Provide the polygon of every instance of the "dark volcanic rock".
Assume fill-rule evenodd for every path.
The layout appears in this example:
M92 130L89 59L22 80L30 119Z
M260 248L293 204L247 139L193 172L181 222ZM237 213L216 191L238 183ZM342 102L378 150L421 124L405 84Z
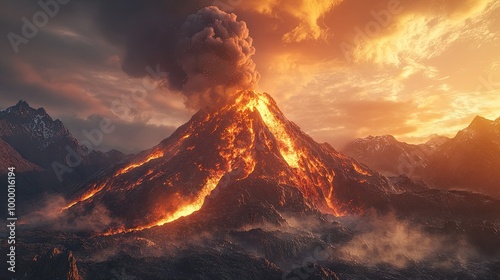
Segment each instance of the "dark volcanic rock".
M451 191L430 189L425 191L417 192L411 192L395 195L391 197L391 203L397 212L407 216L427 218L456 219L481 219L495 221L500 221L500 200L488 196L462 191Z
M247 225L264 224L268 223L278 226L282 226L286 225L286 221L282 214L287 213L298 218L303 217L315 216L318 220L321 219L320 213L311 205L297 188L285 185L279 184L270 179L252 178L248 178L228 185L228 186L218 189L208 197L202 211L196 213L192 216L213 225L219 224L224 229L238 228Z
M42 255L34 257L31 265L21 278L25 280L82 280L79 274L75 259L71 251L61 251L55 247L52 251Z
M244 254L236 252L217 252L208 250L204 252L188 251L179 252L175 258L164 257L150 258L133 258L129 256L119 256L107 261L95 264L82 265L88 279L98 280L119 279L158 279L181 280L187 279L198 280L227 279L256 280L280 280L283 272L277 267L264 259L254 257Z

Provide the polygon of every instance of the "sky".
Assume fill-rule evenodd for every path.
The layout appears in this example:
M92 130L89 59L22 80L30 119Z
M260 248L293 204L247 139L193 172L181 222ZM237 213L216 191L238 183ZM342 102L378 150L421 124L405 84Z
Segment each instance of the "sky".
M500 118L500 1L492 0L237 0L204 1L138 0L42 0L46 10L36 1L0 0L0 109L12 106L21 98L34 107L44 107L53 118L61 119L78 140L85 139L84 131L98 129L102 118L110 119L117 129L105 135L104 141L94 148L101 150L115 148L128 153L150 148L168 136L197 111L185 93L187 87L175 87L176 69L166 68L158 60L170 60L169 45L176 27L204 7L214 5L228 13L234 13L238 21L247 24L235 26L250 46L246 51L247 64L258 72L260 80L254 78L257 90L271 93L286 116L319 142L327 142L340 149L345 143L358 137L391 134L400 140L412 143L423 143L433 134L453 136L477 115L492 119ZM155 79L143 72L146 60L152 74L168 75L167 81ZM35 31L27 27L26 21L34 23Z

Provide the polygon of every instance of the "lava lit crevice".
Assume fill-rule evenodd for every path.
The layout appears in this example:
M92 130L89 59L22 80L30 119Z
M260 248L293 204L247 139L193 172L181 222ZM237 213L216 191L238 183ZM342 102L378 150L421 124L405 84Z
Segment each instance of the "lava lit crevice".
M115 175L115 177L116 177L138 167L142 166L147 163L155 159L157 159L164 156L164 153L161 151L155 151L142 161L138 163L133 163L129 165L118 171Z
M84 202L91 199L97 194L103 190L106 186L107 182L104 182L104 183L97 185L98 184L94 184L94 187L89 191L84 194L77 199L72 201L66 206L61 209L61 212L65 211L82 202Z

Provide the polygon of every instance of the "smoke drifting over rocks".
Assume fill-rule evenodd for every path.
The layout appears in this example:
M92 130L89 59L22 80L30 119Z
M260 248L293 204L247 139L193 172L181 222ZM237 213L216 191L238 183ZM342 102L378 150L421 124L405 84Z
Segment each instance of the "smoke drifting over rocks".
M80 231L85 232L99 232L104 230L110 226L114 222L106 208L100 205L88 213L83 214L79 213L71 213L67 211L60 211L69 203L63 196L57 195L51 195L44 198L42 204L41 208L22 217L23 224L28 228L43 228L48 230L52 230L70 232L76 232Z
M356 233L354 238L340 247L340 258L349 261L357 262L370 267L382 265L388 265L397 269L406 269L412 264L416 263L429 264L433 267L447 269L452 267L452 263L458 264L465 267L470 260L478 256L475 249L462 237L453 237L435 233L432 234L424 230L423 226L399 219L392 214L381 216L373 213L365 217L356 220L354 225Z

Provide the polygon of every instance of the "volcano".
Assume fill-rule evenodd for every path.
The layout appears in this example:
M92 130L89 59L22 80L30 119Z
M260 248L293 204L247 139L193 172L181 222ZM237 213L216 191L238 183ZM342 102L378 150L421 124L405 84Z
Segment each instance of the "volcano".
M394 279L415 279L422 276L427 279L498 279L499 231L500 200L474 193L431 189L404 176L387 178L327 145L316 142L285 117L269 94L246 91L218 106L201 109L185 124L156 146L102 170L78 188L66 205L55 202L25 218L19 244L23 244L19 272L27 279L39 279L38 274L53 279L66 275L71 279L247 279L383 279L390 273ZM386 259L384 255L405 256L402 265ZM54 214L55 218L43 219L48 213ZM66 234L61 229L73 231Z
M317 143L292 122L287 120L269 94L246 91L220 106L202 109L193 116L190 121L180 127L169 137L156 146L110 168L83 186L74 200L65 207L62 211L88 211L102 204L118 222L107 234L137 231L165 224L189 215L203 208L207 198L228 197L227 190L239 188L243 185L252 185L246 192L257 189L269 194L267 208L278 209L287 203L291 197L300 202L300 211L310 210L339 216L349 213L359 213L376 204L384 205L386 194L404 192L398 185L354 160L338 152L329 145Z

